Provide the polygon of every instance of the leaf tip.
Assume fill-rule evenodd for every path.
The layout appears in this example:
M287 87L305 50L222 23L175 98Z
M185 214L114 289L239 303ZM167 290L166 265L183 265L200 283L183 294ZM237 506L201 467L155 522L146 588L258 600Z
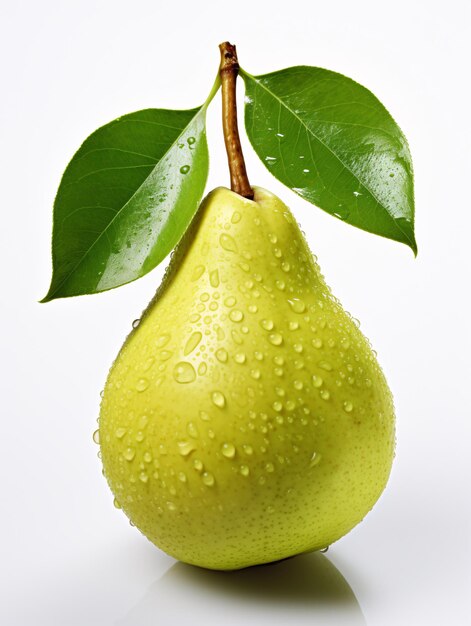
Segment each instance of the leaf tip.
M53 277L51 281L51 283L47 292L43 298L37 301L39 304L43 304L51 301L59 297L61 297L57 295L58 290Z
M418 249L415 237L413 233L411 238L407 243L407 244L412 251L414 255L414 258L417 258L418 253Z
M52 301L54 298L50 292L49 290L48 293L41 299L37 301L39 304L43 304Z

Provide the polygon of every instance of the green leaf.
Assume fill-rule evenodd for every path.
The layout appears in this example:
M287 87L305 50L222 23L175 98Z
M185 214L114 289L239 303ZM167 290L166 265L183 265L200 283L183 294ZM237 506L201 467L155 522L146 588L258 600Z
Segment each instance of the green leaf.
M299 66L256 77L241 70L246 87L245 123L248 136L259 157L276 178L307 200L340 219L362 229L407 244L416 254L417 250L414 234L414 207L412 162L406 139L386 109L370 91L343 75L317 67Z
M53 275L50 288L43 302L57 298L104 291L135 280L151 270L166 257L179 241L196 211L203 194L208 172L208 154L205 130L205 106L191 110L148 109L126 115L100 128L87 138L65 170L54 204L52 252L53 260Z

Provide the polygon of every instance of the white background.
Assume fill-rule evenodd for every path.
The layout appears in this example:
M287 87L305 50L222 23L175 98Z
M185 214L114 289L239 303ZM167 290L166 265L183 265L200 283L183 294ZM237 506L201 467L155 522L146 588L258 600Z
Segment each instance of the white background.
M469 240L471 234L469 100L469 1L398 0L226 2L107 0L2 2L0 22L1 335L0 552L0 623L10 626L89 626L167 624L367 624L371 626L463 625L469 623L470 547L470 417L471 410ZM91 438L99 406L99 395L109 367L132 323L151 298L163 273L163 266L131 285L101 295L37 304L48 288L50 273L50 236L53 199L64 167L84 138L99 126L124 113L148 107L190 108L204 101L218 67L218 44L227 38L237 44L241 64L254 75L298 64L318 65L347 74L372 90L387 106L409 139L415 164L418 258L402 245L361 232L312 207L272 179L243 138L252 183L271 189L292 206L335 294L355 316L374 345L394 393L397 411L397 455L389 485L371 515L324 556L314 555L233 574L212 573L178 564L148 543L113 506ZM219 121L219 97L210 106L208 134L212 159L208 189L228 182Z

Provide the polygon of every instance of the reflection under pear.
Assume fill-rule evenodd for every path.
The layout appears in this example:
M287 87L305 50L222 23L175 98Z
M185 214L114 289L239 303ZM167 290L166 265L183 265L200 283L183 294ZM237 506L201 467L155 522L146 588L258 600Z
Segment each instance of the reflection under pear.
M248 623L255 617L256 625L270 623L286 614L286 619L296 619L297 624L320 622L323 626L329 624L355 626L366 626L366 622L354 592L345 578L327 557L318 552L298 556L274 563L228 572L207 570L178 562L171 566L165 574L151 586L141 600L117 624L121 626L144 626L163 621L167 624L176 624L189 619L192 624L208 623L213 615L215 621L225 614L224 624Z

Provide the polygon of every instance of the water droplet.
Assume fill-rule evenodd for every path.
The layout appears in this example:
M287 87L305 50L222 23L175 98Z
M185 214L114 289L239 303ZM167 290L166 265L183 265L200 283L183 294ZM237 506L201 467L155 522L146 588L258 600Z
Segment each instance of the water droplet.
M167 501L166 504L167 508L171 511L173 512L174 511L177 509L176 505L172 502L171 501Z
M187 426L187 432L190 436L191 437L196 439L199 435L197 427L193 422L189 422Z
M181 481L179 482L185 483L187 480L187 478L184 472L179 472L178 475L178 479Z
M227 442L222 444L221 449L222 454L227 458L234 458L236 451L235 446L231 443L227 443Z
M240 472L242 476L247 477L249 476L250 471L248 466L246 465L241 465L240 468Z
M190 337L186 343L184 350L184 355L186 356L189 354L197 347L200 342L202 338L202 334L199 332L194 332Z
M237 252L238 248L236 242L231 236L226 233L224 233L220 235L219 240L221 247L225 250L231 252Z
M159 358L161 361L165 361L169 359L172 355L173 354L172 351L166 350L164 350L159 353Z
M269 462L265 464L265 470L270 473L273 473L275 469L273 463Z
M144 440L145 436L143 432L142 431L138 431L136 435L136 441L140 443Z
M255 305L249 305L248 307L248 311L251 313L256 313L258 311L258 307Z
M113 503L115 507L115 508L120 509L121 509L121 506L119 502L116 498L114 498Z
M115 434L116 438L120 439L125 435L127 431L125 428L121 427L120 427L116 429Z
M147 378L141 378L137 381L136 385L136 389L138 392L142 392L146 390L148 388L149 384L149 382Z
M198 280L201 277L205 270L205 267L202 265L197 265L193 271L191 280L194 281Z
M232 338L235 343L239 345L243 344L243 340L237 332L238 331L232 330L231 333Z
M242 364L246 362L246 355L243 353L236 353L234 357L235 362L239 364Z
M236 298L232 296L228 296L230 297L225 298L224 302L225 306L230 307L234 306L236 303Z
M299 380L295 380L293 384L294 388L298 390L302 390L303 388L303 382Z
M348 401L345 401L343 404L343 406L344 410L348 413L352 412L353 408L353 406L352 402Z
M274 324L272 320L270 319L265 319L261 320L260 324L264 330L270 331L271 330L274 328Z
M219 286L220 282L219 277L219 273L217 269L210 273L210 283L212 287L216 288Z
M304 302L301 299L297 298L292 298L287 300L293 312L300 314L304 312L306 310L306 306Z
M219 408L223 408L225 407L226 401L224 394L219 391L214 391L211 395L212 402Z
M283 406L281 402L279 401L275 401L272 406L275 411L279 412L282 410Z
M287 273L288 272L289 272L291 267L289 263L290 262L284 261L281 265L282 270Z
M252 369L250 373L252 378L253 378L256 380L260 379L261 373L259 369Z
M323 553L323 554L328 552L329 548L329 546L326 546L326 547L318 551L321 553Z
M271 344L277 346L281 345L283 341L282 335L278 333L271 333L268 338Z
M129 447L123 452L123 456L127 461L131 461L133 460L135 455L135 451L133 448Z
M144 453L143 458L146 463L150 463L152 460L152 454L148 451Z
M140 323L140 318L136 319L132 322L132 328L134 328L134 329L138 327Z
M201 377L202 376L206 373L207 369L207 365L204 361L200 363L198 367L198 373Z
M241 215L238 211L235 211L232 216L231 218L231 222L234 224L240 222L242 216Z
M302 344L298 343L297 343L293 345L293 350L294 348L295 352L300 353L303 351L303 347Z
M252 446L248 444L244 444L242 447L245 454L249 455L249 456L253 454L253 448Z
M286 285L285 281L281 280L276 280L275 284L278 289L282 291L285 289Z
M155 343L156 347L160 348L163 347L169 342L170 338L170 334L164 334L159 337L158 338Z
M100 441L100 438L99 429L98 429L94 431L92 436L94 443L99 445Z
M176 364L173 371L174 379L179 383L184 384L192 382L196 379L196 373L193 366L189 363L183 361Z
M324 389L320 391L320 397L325 400L327 400L330 398L330 394L328 390Z
M139 480L144 483L147 483L148 481L148 476L146 472L142 471L141 471L139 475Z
M189 145L193 145L196 141L195 137L192 136L188 138L187 141Z
M147 372L152 366L154 364L155 360L155 358L151 356L145 362L143 368L143 370Z
M314 387L318 388L322 386L323 382L323 379L319 376L313 375L312 378L312 382Z
M325 361L320 361L318 364L320 368L326 371L332 371L332 366L329 362Z
M190 167L189 165L185 165L180 168L180 173L185 174L186 174L190 171Z
M321 455L317 452L314 451L311 457L310 462L310 467L314 467L314 466L318 465L321 459Z
M227 362L228 358L228 354L226 350L223 348L219 348L216 352L215 354L217 359L222 363L223 363Z
M196 445L192 442L188 441L180 441L182 442L178 442L178 448L180 455L184 456L188 456L190 453L196 449Z
M194 469L199 472L201 472L202 471L204 466L203 465L202 461L198 459L194 459L193 464Z
M322 347L323 343L321 339L320 338L316 338L312 340L312 344L315 348L319 349Z
M240 310L236 309L234 309L229 313L229 317L232 321L236 322L240 322L244 318L244 314Z
M289 330L293 331L298 329L299 327L299 323L296 321L290 321L288 325L289 329Z
M215 480L213 475L209 472L204 472L202 476L202 481L206 486L210 487L214 485L215 484Z

